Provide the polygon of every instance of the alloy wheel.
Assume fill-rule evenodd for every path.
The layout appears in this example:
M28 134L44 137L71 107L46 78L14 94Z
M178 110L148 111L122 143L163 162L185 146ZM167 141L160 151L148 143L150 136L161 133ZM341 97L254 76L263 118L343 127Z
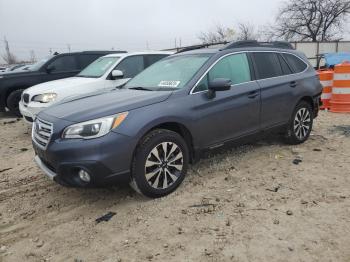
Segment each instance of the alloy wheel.
M300 108L297 112L295 116L294 123L294 131L295 135L299 140L303 140L306 136L307 137L311 127L311 116L309 110L306 108Z
M150 152L146 159L145 166L145 176L148 183L152 187L158 189L165 189L169 187L180 177L183 167L183 153L181 149L178 145L173 142L163 142L154 147Z

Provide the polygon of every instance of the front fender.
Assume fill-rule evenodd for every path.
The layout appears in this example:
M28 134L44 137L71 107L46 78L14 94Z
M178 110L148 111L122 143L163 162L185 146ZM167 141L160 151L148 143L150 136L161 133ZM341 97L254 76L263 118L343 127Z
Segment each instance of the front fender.
M190 131L191 127L190 126L191 121L189 116L182 116L181 108L174 106L170 101L165 101L155 105L151 105L130 111L127 117L123 123L114 131L127 136L131 136L140 139L148 132L155 127L165 123L176 123L182 125Z

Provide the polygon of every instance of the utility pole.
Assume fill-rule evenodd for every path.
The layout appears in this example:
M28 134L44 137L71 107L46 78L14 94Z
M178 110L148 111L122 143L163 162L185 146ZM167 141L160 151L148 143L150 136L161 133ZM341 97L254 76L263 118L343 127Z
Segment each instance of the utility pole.
M67 44L67 48L69 53L71 52L71 45L69 44Z
M30 62L32 63L36 62L36 56L34 50L31 50L30 53Z

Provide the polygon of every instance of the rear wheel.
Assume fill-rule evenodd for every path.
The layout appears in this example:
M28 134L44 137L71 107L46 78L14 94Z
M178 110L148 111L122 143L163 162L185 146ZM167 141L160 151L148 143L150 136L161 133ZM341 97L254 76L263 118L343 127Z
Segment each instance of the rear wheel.
M290 121L288 127L285 137L287 144L298 144L302 143L306 141L310 135L312 129L313 123L313 111L311 105L305 101L300 101L296 107L293 113Z
M24 90L25 89L20 89L18 90L14 90L16 91L11 92L7 98L7 107L11 113L15 114L15 115L20 117L21 115L19 109L19 103L21 99L21 96Z
M153 198L161 197L171 193L180 185L184 178L187 171L189 159L189 154L187 145L183 138L178 133L168 130L158 129L151 132L145 136L136 151L133 162L132 171L132 177L131 186L138 192L146 196Z

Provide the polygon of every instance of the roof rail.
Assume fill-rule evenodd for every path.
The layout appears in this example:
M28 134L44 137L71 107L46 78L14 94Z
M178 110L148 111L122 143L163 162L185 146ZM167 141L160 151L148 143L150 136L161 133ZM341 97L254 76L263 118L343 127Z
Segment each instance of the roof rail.
M273 48L290 49L294 49L294 48L291 43L284 41L263 42L258 42L257 40L246 40L242 41L232 42L227 45L220 50L224 50L236 48L253 47L269 47Z
M176 52L179 53L180 53L188 51L200 49L205 48L209 48L210 46L221 45L225 45L229 43L227 42L218 42L216 43L211 43L196 45L184 47L180 49L180 50Z

